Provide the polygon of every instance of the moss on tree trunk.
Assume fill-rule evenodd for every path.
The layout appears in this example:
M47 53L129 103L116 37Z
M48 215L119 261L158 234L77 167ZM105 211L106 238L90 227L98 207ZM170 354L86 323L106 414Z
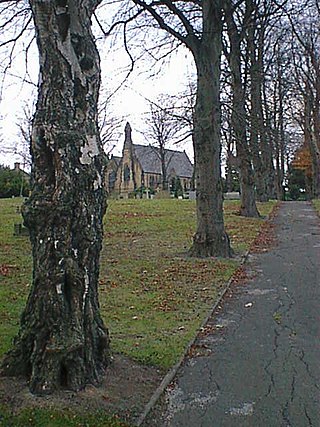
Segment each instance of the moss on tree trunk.
M2 364L2 375L23 375L28 377L31 391L40 394L46 394L60 388L81 389L88 383L98 384L109 360L109 336L99 313L98 291L99 259L103 235L102 222L106 207L104 184L105 157L100 142L97 123L97 104L100 79L100 68L99 57L90 28L90 18L98 2L69 0L47 2L30 0L35 25L40 57L40 80L36 113L33 121L32 142L32 193L23 210L25 225L29 228L33 255L33 283L26 307L22 315L19 333L15 340L13 349L6 355Z

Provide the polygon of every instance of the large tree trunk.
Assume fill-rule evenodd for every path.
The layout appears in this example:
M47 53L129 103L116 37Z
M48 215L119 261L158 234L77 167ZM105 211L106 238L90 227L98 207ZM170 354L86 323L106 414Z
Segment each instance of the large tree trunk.
M224 227L221 170L221 145L220 124L221 120L220 107L220 66L222 45L221 40L222 27L221 6L219 1L214 2L207 0L202 4L203 22L203 33L202 40L193 51L197 69L197 96L194 114L194 147L196 170L197 230L195 234L193 244L189 252L191 256L198 256L202 257L213 256L231 257L230 242Z
M194 117L193 139L196 165L195 174L196 181L197 227L192 246L189 252L190 256L220 256L227 257L231 256L230 242L224 228L221 168L220 101L220 74L222 43L222 0L205 0L201 1L202 28L199 32L198 24L194 29L194 14L189 19L182 3L169 1L161 2L152 2L140 0L132 0L134 4L146 11L157 23L160 28L182 43L192 52L197 69L197 96ZM175 16L182 22L183 30L180 32L178 27L167 22L166 17ZM172 23L176 22L173 18Z
M229 6L226 10L226 19L228 32L230 43L230 52L228 56L228 60L232 77L232 89L233 93L231 123L236 143L236 147L239 167L240 177L241 200L240 215L248 217L259 217L259 213L256 204L255 198L254 177L251 159L251 155L248 144L247 137L247 126L245 102L245 92L242 81L241 70L241 38L232 15L232 10Z
M97 5L95 1L58 0L52 1L30 0L37 36L40 58L40 71L41 75L36 113L33 121L32 144L32 193L24 208L24 220L30 232L33 254L33 284L21 321L21 326L13 348L6 356L2 365L2 373L6 375L23 375L29 378L31 392L46 394L63 387L77 390L89 383L98 384L108 363L109 349L108 333L99 314L98 290L99 256L102 244L102 222L106 207L104 184L104 169L105 159L99 137L97 123L97 105L100 76L99 57L90 28L90 18Z
M242 88L236 84L233 86L233 103L232 122L236 140L236 147L239 164L241 198L240 215L248 217L259 217L259 213L256 205L254 183L254 176L251 161L251 156L247 142L244 100L244 94Z
M258 201L266 201L267 197L266 196L267 188L266 183L264 179L264 174L263 165L261 157L259 128L260 121L259 116L257 112L259 108L259 100L255 80L251 80L251 94L250 127L250 146L251 150L254 169L255 182L257 197Z
M165 145L163 141L161 139L159 142L159 152L161 165L162 177L162 190L164 191L168 191L168 183L167 170L171 159L169 157L169 153L166 153Z
M283 184L285 169L284 160L285 152L285 141L284 118L284 107L283 109L284 95L282 77L282 73L281 69L280 60L278 60L278 96L279 100L278 113L278 124L276 121L276 112L275 115L275 126L276 136L275 140L276 154L276 180L277 200L284 200L284 182Z
M256 190L257 198L260 202L264 202L268 200L267 181L267 170L265 160L268 148L266 145L265 131L262 111L263 111L262 105L261 86L262 77L263 73L261 37L260 33L264 30L260 29L259 28L258 47L256 41L256 34L257 22L253 22L249 27L247 31L247 38L250 63L250 78L251 82L250 97L250 145L254 169ZM251 7L257 7L253 6L254 2L250 1Z
M316 61L314 67L316 71L315 86L315 92L313 113L314 129L314 136L311 140L311 150L313 170L313 197L318 198L320 197L320 61Z
M268 171L267 188L267 192L270 198L275 199L276 197L276 173L274 165L275 145L274 137L275 132L275 128L273 127L272 120L272 114L267 93L266 92L266 83L264 80L263 87L263 102L266 120L266 137L268 141L268 145L269 149L268 158L269 166ZM275 104L275 97L274 100L274 110L276 109Z

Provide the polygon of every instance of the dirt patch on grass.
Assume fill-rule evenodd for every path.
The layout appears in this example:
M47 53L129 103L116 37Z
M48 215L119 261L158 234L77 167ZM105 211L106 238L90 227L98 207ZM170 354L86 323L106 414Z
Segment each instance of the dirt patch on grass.
M82 414L93 413L97 411L105 411L113 415L116 415L128 423L134 423L142 412L145 406L160 383L165 373L157 368L141 365L130 359L119 355L114 355L112 363L108 369L102 384L98 387L88 386L83 390L77 393L70 391L60 391L49 396L40 397L31 394L28 389L26 379L0 377L0 406L4 406L10 410L15 415L25 408L38 408L62 411L66 409L71 410L78 414Z
M18 268L16 265L2 264L0 266L0 276L6 276L10 275L11 271Z

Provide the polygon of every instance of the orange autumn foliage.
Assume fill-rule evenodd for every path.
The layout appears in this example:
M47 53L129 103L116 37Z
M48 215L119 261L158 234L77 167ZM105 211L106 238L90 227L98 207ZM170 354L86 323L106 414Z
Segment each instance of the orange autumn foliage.
M310 150L308 146L305 145L296 150L292 164L293 168L297 169L302 170L304 171L306 176L311 177L312 175L312 161L311 154Z

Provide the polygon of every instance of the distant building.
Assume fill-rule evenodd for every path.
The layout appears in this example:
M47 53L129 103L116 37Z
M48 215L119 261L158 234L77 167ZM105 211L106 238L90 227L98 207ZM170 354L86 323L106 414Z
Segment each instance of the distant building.
M108 193L117 195L124 198L129 197L129 194L145 189L155 192L162 190L162 171L159 148L149 145L141 145L133 144L132 140L130 123L127 123L125 127L125 139L123 148L122 157L111 156L107 168L106 184ZM178 179L182 189L185 193L193 188L193 166L185 151L166 150L165 151L165 167L169 189Z
M30 174L26 172L21 168L21 164L19 162L15 162L14 165L14 171L18 174L21 179L20 184L20 190L19 195L22 196L28 196L30 192Z
M31 180L30 179L30 175L21 168L21 163L17 162L14 163L14 168L13 170L18 173L20 173L23 178L27 181Z

